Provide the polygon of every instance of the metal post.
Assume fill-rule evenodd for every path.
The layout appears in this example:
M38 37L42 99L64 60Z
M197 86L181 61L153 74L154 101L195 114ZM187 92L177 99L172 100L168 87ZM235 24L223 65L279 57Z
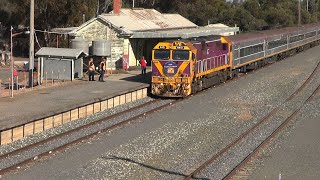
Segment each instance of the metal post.
M317 21L318 23L318 18L319 4L319 0L317 0L316 9L316 15Z
M24 88L26 89L27 85L27 78L25 70L24 72L24 79L25 83L24 86L25 84Z
M11 97L13 97L13 70L14 66L13 55L13 35L12 30L13 32L13 28L11 25L10 35L11 33L11 52L10 56L11 64L11 87L12 85L11 90Z
M301 24L301 0L298 0L298 26L302 25Z
M37 76L38 74L37 82L38 86L41 86L42 84L41 78L42 74L42 71L40 62L40 58L38 58L38 65Z
M47 70L45 73L45 77L46 85L45 85L47 88Z
M18 92L19 88L19 83L18 85L19 79L17 75L16 77L16 89Z
M59 35L57 33L56 38L56 47L59 48Z
M133 0L133 8L135 8L135 0Z
M32 87L33 89L33 79L34 61L34 29L34 0L31 0L30 9L30 39L29 56L29 87Z
M7 78L9 79L8 83L9 81L9 90L13 89L12 88L11 83L11 78Z

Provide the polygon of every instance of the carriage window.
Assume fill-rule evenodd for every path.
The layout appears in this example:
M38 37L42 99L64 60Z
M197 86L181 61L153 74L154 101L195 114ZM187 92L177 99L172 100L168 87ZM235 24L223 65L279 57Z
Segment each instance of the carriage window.
M305 35L306 38L308 38L316 36L316 31L312 31L314 32L310 32Z
M183 50L174 50L172 54L172 59L175 60L189 60L190 56L189 51Z
M240 49L240 57L242 57L257 53L262 52L264 49L263 44L260 44L256 45L243 48Z
M285 45L286 43L287 45L287 40L288 39L284 38L282 39L271 41L268 43L268 49L270 49Z
M170 57L170 51L168 50L155 50L154 53L154 59L169 59Z
M296 42L304 39L304 35L298 35L296 36L291 36L290 39L290 43Z

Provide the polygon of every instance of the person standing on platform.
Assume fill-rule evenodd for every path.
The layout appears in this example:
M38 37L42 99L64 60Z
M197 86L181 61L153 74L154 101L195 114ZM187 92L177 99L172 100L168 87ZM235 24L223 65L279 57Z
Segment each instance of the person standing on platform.
M14 66L13 73L13 79L14 85L17 85L18 83L18 71L16 66Z
M146 70L147 62L144 57L143 55L139 62L141 66L141 74L144 75L146 74Z
M102 82L106 82L104 80L104 76L106 69L106 67L104 59L102 59L100 65L99 66L100 72L99 81Z
M89 81L96 81L94 80L95 66L92 59L90 59L88 67L89 79Z

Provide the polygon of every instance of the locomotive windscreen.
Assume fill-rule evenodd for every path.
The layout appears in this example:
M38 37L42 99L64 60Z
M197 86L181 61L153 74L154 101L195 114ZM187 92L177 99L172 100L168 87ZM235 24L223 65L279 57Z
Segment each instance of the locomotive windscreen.
M175 60L189 60L190 56L190 55L189 51L183 50L174 50L172 53L172 57L173 55L172 59Z
M170 50L155 50L154 53L154 59L164 59L168 60L170 57Z

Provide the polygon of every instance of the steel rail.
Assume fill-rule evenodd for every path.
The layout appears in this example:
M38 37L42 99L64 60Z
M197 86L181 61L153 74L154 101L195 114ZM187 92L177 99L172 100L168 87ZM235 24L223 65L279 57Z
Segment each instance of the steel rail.
M240 169L241 169L248 163L266 147L270 144L273 138L274 138L286 128L293 119L301 110L304 106L304 105L313 99L314 95L318 93L320 90L320 85L319 85L308 98L308 99L304 101L304 103L289 116L285 121L281 123L281 125L277 127L277 129L272 132L272 134L267 137L263 142L259 144L259 146L252 151L243 161L239 164L226 176L222 179L228 180L235 176Z
M298 88L291 96L286 99L286 101L289 101L294 98L295 95L303 89L306 85L306 84L310 82L312 78L315 74L318 69L319 69L320 65L320 61L319 61L316 67L308 78L303 85Z
M190 174L184 179L189 180L196 178L194 176L200 173L215 161L237 144L247 136L259 127L268 120L273 115L280 109L280 106L279 106L275 108L265 116L257 123L252 127L242 134L239 137L215 154L210 158L201 162L196 165L197 168L194 168L191 173L187 173ZM303 89L311 80L316 74L315 72L320 68L320 60L318 64L318 65L304 82L296 91L292 93L292 95L283 102L283 104L291 100L303 90Z
M105 122L113 118L124 114L129 113L137 109L145 107L151 104L156 103L162 99L155 99L157 100L150 101L141 105L132 108L112 115L101 119L76 128L46 139L26 146L8 153L0 156L0 161L6 158L11 158L9 157L15 156L19 154L40 146L53 141L67 136L72 134L72 133L80 131L92 126ZM54 152L64 149L70 146L91 138L98 134L117 128L134 121L146 115L157 111L167 107L182 100L180 99L175 101L174 101L155 108L139 114L135 116L115 124L82 137L67 143L63 145L39 154L36 159L47 156ZM28 163L33 161L36 157L32 157L22 161L14 165L0 170L0 175L4 174Z

